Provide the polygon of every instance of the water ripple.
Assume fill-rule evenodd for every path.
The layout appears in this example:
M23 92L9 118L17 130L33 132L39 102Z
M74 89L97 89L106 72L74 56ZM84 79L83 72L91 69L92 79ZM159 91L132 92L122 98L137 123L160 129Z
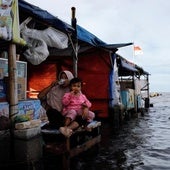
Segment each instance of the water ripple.
M154 107L150 108L148 113L136 119L132 119L124 124L122 129L121 129L115 134L107 124L103 130L102 135L102 140L100 146L95 154L87 153L75 161L80 165L76 170L138 170L170 170L170 114L170 93L163 93L162 95L151 99L151 103L153 103Z

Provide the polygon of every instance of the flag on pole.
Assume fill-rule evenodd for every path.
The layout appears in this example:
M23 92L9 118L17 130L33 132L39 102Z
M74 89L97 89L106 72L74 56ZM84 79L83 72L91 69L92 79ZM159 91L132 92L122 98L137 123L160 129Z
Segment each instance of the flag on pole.
M134 46L134 55L142 55L143 53L142 49L138 46Z

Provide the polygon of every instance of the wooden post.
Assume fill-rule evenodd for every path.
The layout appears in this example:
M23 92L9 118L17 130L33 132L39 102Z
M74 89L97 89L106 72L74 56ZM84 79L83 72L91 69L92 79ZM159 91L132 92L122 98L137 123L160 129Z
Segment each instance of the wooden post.
M66 141L65 145L66 143L66 151L67 152L63 153L62 157L63 161L62 159L63 163L63 170L69 170L70 168L70 138L66 138L65 141L66 139L65 143Z
M74 76L77 77L78 75L77 71L78 59L78 46L77 31L77 21L75 16L76 8L74 7L71 8L72 12L72 17L71 24L72 26L75 30L75 32L73 36L73 68Z
M9 48L8 65L9 82L9 92L8 90L9 96L9 116L12 121L13 121L14 118L18 112L18 103L17 86L17 73L16 56L16 45L14 44L10 44Z
M147 100L148 104L148 107L147 108L151 107L150 106L150 96L149 92L150 94L149 83L149 75L147 75L147 96L148 100L147 98L148 102Z
M137 91L136 87L137 89L135 79L135 75L133 75L133 79L134 91L134 112L136 113L132 113L135 115L138 114L137 111L137 96L136 89ZM134 74L135 74L135 73L134 72Z

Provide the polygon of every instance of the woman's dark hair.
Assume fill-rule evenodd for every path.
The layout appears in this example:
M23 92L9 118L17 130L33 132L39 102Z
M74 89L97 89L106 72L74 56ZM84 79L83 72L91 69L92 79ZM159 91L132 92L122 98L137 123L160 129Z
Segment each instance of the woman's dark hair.
M75 83L80 83L78 82L82 83L82 80L79 78L77 77L70 80L70 86Z

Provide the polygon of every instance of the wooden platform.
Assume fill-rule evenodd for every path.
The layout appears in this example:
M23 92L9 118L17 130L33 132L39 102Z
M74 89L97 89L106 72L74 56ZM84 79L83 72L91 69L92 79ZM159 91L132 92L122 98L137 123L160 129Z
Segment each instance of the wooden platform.
M71 158L89 149L93 146L97 144L101 141L101 122L95 121L93 121L93 122L88 125L93 129L90 131L86 131L85 129L81 128L77 129L72 135L70 138L67 138L62 135L57 129L42 129L42 136L45 144L44 147L44 151L43 149L44 154L51 154L63 156L62 157L63 170L65 170L69 169L70 162L70 158Z

